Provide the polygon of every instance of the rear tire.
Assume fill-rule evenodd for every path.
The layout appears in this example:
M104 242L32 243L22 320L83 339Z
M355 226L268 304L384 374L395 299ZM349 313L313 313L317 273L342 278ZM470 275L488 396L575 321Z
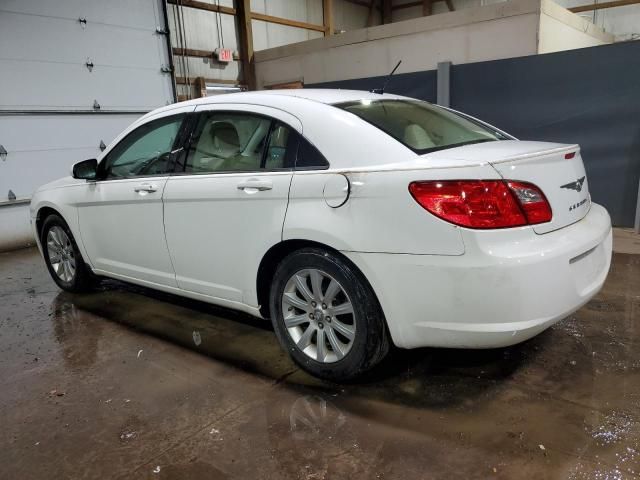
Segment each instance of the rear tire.
M59 215L51 214L44 221L41 232L40 240L46 265L52 278L61 289L71 292L84 292L92 290L96 286L97 278L91 271L84 261L73 236L67 224Z
M280 343L289 353L296 364L312 375L331 381L348 381L360 376L375 367L389 352L389 337L383 312L373 291L364 277L349 261L334 253L317 248L304 248L291 254L281 261L276 270L270 294L270 310L273 326Z

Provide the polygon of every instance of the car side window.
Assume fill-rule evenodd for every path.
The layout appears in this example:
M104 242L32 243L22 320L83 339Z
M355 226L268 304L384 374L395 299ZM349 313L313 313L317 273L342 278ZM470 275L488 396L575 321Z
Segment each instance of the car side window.
M329 164L325 157L321 154L319 150L308 141L304 137L300 136L299 144L296 161L296 169L325 169L329 167Z
M268 146L265 158L264 168L267 170L272 170L292 168L294 166L299 140L299 134L288 126L280 122L275 122L271 130Z
M185 166L185 173L208 173L238 171L255 171L260 169L266 144L268 139L271 123L270 119L253 114L230 112L213 112L201 115L192 139Z
M162 118L146 123L131 132L111 150L103 162L100 170L100 178L111 179L150 175L158 175L168 173L173 169L171 155L172 149L185 116L181 114Z

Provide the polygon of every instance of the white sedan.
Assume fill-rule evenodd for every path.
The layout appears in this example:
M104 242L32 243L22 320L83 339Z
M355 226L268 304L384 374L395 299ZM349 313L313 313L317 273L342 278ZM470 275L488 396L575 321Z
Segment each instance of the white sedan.
M426 347L491 348L515 344L536 335L582 306L600 290L608 273L612 251L611 223L606 209L592 202L578 145L522 141L467 115L406 97L355 91L309 89L231 94L170 105L147 114L118 136L100 157L75 164L72 175L39 188L31 203L32 226L50 273L61 289L77 292L90 288L99 277L109 277L239 310L272 321L278 339L297 364L314 375L335 380L351 379L379 363L393 344L403 348Z

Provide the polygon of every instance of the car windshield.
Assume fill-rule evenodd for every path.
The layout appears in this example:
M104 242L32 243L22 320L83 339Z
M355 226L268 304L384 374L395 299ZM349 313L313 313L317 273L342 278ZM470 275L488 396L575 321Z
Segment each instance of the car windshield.
M362 101L335 104L334 106L352 113L372 124L397 140L415 152L419 154L476 143L509 139L506 135L488 126L474 120L429 103L415 100L360 100Z

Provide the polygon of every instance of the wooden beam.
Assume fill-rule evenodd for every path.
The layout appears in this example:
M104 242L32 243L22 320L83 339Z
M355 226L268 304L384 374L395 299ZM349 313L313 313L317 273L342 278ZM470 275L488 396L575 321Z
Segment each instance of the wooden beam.
M167 3L197 9L209 11L214 12L218 12L223 14L236 15L236 9L228 7L222 6L217 5L195 0L167 0Z
M401 9L414 7L423 5L423 0L418 0L420 1L415 1L397 5L392 5L392 10L396 10Z
M291 82L279 83L275 84L265 85L265 89L300 89L304 87L304 85L302 81L293 81Z
M250 15L252 19L289 26L299 28L323 32L328 31L324 25L319 25L291 20L285 18L268 15L255 12L251 12ZM185 7L232 15L238 15L239 8L234 8L215 5L196 0L166 0L170 4L179 5ZM366 0L356 1L358 0L349 0L353 3L356 3L360 5L367 6ZM329 0L322 0L326 3Z
M174 55L185 56L197 57L202 58L209 58L217 61L217 60L213 51L201 50L195 49L174 47L172 50ZM241 55L239 59L235 59L232 61L239 61L242 59ZM219 63L225 63L224 61Z
M323 0L323 16L324 36L329 36L334 34L333 8L333 0Z
M244 82L247 84L249 90L256 90L256 80L254 60L254 53L252 27L252 14L250 8L250 0L235 0L235 4L237 12L237 29L240 42L240 49L242 60L242 73Z
M369 0L369 3L368 8L369 8L366 26L369 27L373 26L374 22L374 15L376 0Z
M291 20L285 18L268 15L255 12L251 12L250 15L252 19L257 20L288 26L323 32L325 31L325 27L323 25L319 25L302 22Z
M425 0L421 0L419 1L415 1L411 2L392 6L392 10L404 9L413 7L424 6L426 2ZM454 11L455 9L451 0L431 0L431 3L434 3L436 1L445 1L450 11ZM633 0L636 1L640 1L640 0ZM628 1L630 0L623 0Z
M640 4L640 0L614 0L616 1L611 1L594 4L585 5L571 8L567 9L574 13L586 12L595 10L612 8L630 5Z
M196 79L194 83L196 91L196 98L200 98L205 97L207 96L206 89L206 83L204 77L196 77Z
M220 79L204 78L204 83L211 83L216 84L237 86L242 87L243 85L237 80ZM196 79L202 77L176 77L176 83L181 85L185 85L190 84L192 85L196 83Z
M422 0L418 1L415 1L397 5L392 5L392 10L395 10L407 8L414 7L422 5Z
M198 49L180 48L174 47L172 50L174 55L184 56L188 56L206 58L213 58L213 51L197 50Z
M369 8L371 3L370 0L342 0L346 3L349 3ZM374 8L378 10L380 10L379 6L375 4L375 0L374 1Z
M382 2L382 23L385 24L392 23L392 9L393 9L391 0L381 0Z

